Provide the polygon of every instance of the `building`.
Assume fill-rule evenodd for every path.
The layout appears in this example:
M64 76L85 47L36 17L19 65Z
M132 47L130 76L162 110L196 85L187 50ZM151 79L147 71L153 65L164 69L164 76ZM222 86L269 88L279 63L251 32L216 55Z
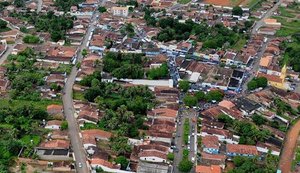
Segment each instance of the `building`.
M111 10L114 16L118 16L127 17L129 12L129 8L127 7L112 7Z
M38 155L40 159L45 160L71 160L69 148L70 148L70 141L66 140L52 140L41 143L37 148L36 146L35 150L36 154Z
M258 150L257 150L256 146L248 145L232 144L227 144L226 147L226 155L229 157L239 156L250 157L258 156L259 154Z
M263 77L267 78L268 82L268 85L278 88L278 89L287 90L290 88L288 83L286 82L287 72L287 67L288 66L284 65L281 70L281 72L280 76L267 74L259 72L258 71L257 77Z
M50 120L52 121L48 121L45 127L47 129L55 130L59 130L61 127L62 121L56 120Z
M202 166L204 165L197 165L196 168L196 173L221 173L222 171L221 167L218 165Z
M202 143L203 151L211 154L218 154L219 152L220 145L218 139L218 137L217 136L213 136L207 135L209 136L204 136L202 139Z

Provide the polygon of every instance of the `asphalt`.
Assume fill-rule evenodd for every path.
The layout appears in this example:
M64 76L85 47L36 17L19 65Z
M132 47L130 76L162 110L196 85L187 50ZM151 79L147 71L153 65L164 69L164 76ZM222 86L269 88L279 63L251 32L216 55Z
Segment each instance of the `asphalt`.
M64 88L64 93L65 93L62 98L64 107L64 112L66 119L68 123L68 129L73 151L75 156L76 165L76 169L78 173L88 173L89 171L86 157L86 153L83 147L81 139L79 135L80 131L79 127L77 123L76 118L74 114L75 113L73 105L72 88L75 81L76 76L78 69L74 66L68 78ZM100 14L97 12L95 12L92 17L88 28L85 36L82 42L82 43L78 49L77 56L77 62L81 62L83 58L81 54L82 50L86 48L89 38L95 28L94 23L97 19L97 16ZM83 167L79 168L79 167L79 163L81 163Z

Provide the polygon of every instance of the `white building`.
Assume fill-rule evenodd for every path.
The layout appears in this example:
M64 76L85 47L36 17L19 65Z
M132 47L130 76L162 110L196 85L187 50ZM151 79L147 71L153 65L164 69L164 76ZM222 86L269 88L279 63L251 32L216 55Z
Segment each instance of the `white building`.
M111 10L114 16L120 16L127 17L129 12L128 13L129 8L127 7L112 7Z

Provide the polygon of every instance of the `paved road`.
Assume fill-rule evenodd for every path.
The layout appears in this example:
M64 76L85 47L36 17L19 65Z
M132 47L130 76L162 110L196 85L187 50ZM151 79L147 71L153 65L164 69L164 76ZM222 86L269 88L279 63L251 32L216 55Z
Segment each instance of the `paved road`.
M74 152L76 161L76 169L78 173L85 173L89 172L88 170L88 166L86 162L86 154L82 144L81 138L79 137L79 133L80 131L75 117L74 116L74 111L72 93L72 88L75 81L76 76L77 72L77 68L74 66L68 78L65 86L64 89L65 94L63 96L64 114L65 112L66 119L68 122L68 129L71 140L72 148ZM97 16L100 14L97 12L95 12L92 17L90 24L82 43L78 49L77 56L77 60L80 62L83 58L81 54L82 50L86 48L88 41L89 38L92 32L95 28L94 23L97 19ZM78 167L79 163L83 164L82 165L82 169Z
M274 12L278 9L279 5L283 2L283 0L279 0L272 8L268 10L260 20L256 22L256 23L252 30L252 35L255 35L260 27L263 25L263 21L268 18L272 16Z
M43 0L37 0L37 12L40 12L42 8Z

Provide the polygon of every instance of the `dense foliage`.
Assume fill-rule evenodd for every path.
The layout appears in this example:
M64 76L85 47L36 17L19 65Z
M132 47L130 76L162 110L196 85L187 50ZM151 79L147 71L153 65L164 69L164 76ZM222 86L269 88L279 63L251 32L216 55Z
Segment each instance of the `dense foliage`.
M35 67L32 65L34 64L36 55L34 53L32 49L27 48L25 51L21 52L17 55L11 55L7 58L10 62L6 65L8 70L8 75L9 79L11 82L11 87L10 96L12 99L33 100L39 100L40 98L40 94L38 91L37 87L40 86L44 85L44 81L43 77L46 75L44 71L40 71Z
M262 130L257 128L258 127L249 122L245 121L240 121L231 119L230 117L224 114L220 114L218 118L218 121L225 123L225 126L233 129L236 135L240 136L240 138L239 143L242 144L254 145L259 141L263 142L271 136L271 135L270 131L263 129Z
M239 39L239 35L235 32L227 28L222 24L217 24L213 26L209 26L205 23L197 24L192 21L193 20L188 20L184 23L179 23L179 21L175 19L169 17L160 19L157 21L153 21L153 18L145 12L145 18L148 24L152 25L156 23L158 27L162 28L162 31L157 35L157 39L160 41L183 40L187 40L191 35L195 35L197 37L197 41L203 42L203 48L214 48L212 49L220 48L226 43L229 45L234 45L237 41Z
M234 15L242 16L243 15L243 11L241 7L237 6L235 6L234 8L233 6L232 13Z
M46 119L48 115L44 109L38 108L30 104L18 104L17 106L7 105L3 106L2 104L0 107L0 134L1 132L0 139L0 168L2 172L8 172L8 168L14 163L14 159L18 154L21 148L25 147L24 153L24 157L32 156L33 147L37 145L40 141L38 137L44 134L43 130L39 128L39 124L42 119ZM34 142L30 142L33 138Z
M138 129L145 128L143 125L144 120L147 110L153 106L152 100L154 97L151 91L145 86L128 87L128 88L123 87L115 83L110 83L96 82L97 84L92 84L92 87L88 89L85 93L84 97L89 101L95 101L98 105L101 110L105 110L105 114L99 123L99 128L105 129L110 131L114 131L121 136L135 137L139 136Z
M294 42L290 43L285 42L281 45L285 50L284 57L282 62L280 63L283 64L287 63L287 65L291 66L294 71L299 72L300 72L300 35L299 33L292 35L292 41Z
M250 158L238 156L234 157L233 161L235 168L231 170L229 170L229 173L244 173L248 172L257 173L272 173L276 172L276 169L279 161L279 157L277 156L271 155L273 154L268 153L263 161L262 161L257 158Z
M183 150L182 160L179 162L178 169L179 171L185 173L190 172L193 167L193 163L190 161L188 157L189 157L189 151L185 149L186 150Z
M190 87L190 86L189 82L185 80L181 80L180 82L179 80L179 89L184 92L187 92Z
M169 71L168 73L168 68L167 63L163 63L160 67L151 69L147 72L147 75L148 79L160 79L168 77Z
M268 84L268 80L264 77L256 77L258 78L254 78L250 81L249 82L247 85L248 90L254 90L261 87L261 88L265 88Z
M38 32L49 32L51 35L51 39L56 42L61 39L65 39L65 34L67 30L73 28L73 19L69 16L64 15L58 16L54 15L54 11L50 11L46 14L29 13L21 14L14 13L10 16L22 18L23 20L27 20L29 23L33 24Z
M84 0L55 0L57 1L53 1L55 2L55 6L57 6L59 10L65 11L69 11L71 7L72 6L76 6L80 3L84 2Z
M40 42L40 40L38 36L30 35L26 35L23 39L24 43L35 44Z
M183 102L184 102L186 106L193 107L191 106L196 106L198 102L197 98L191 95L186 95L183 100Z
M124 78L139 79L144 77L144 70L142 66L144 62L142 54L126 54L109 52L105 55L103 63L104 63L104 71L107 72L111 73L114 77L119 78Z

